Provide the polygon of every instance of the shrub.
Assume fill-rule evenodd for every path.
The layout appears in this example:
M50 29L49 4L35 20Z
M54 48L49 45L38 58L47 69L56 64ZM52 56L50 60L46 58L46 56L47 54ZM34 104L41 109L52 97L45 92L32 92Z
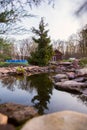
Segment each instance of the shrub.
M8 67L9 65L9 63L4 62L0 62L0 67Z
M83 67L87 66L87 58L83 58L81 59L80 59L79 63L81 67Z
M24 74L25 72L24 68L22 67L17 67L16 71L18 75L19 74Z

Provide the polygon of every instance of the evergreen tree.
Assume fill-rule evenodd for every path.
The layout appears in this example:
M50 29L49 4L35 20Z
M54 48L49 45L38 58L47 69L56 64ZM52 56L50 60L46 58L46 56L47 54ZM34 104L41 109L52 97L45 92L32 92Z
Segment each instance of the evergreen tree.
M13 44L9 42L11 41L5 40L7 39L0 38L0 61L5 61L3 60L11 59L12 49L11 51L12 45Z
M33 41L38 44L38 46L35 52L32 53L30 58L29 61L31 63L37 65L42 65L40 66L47 65L48 63L51 59L53 55L53 49L51 44L50 46L51 39L50 41L50 37L48 37L48 31L50 30L45 30L45 27L48 25L44 23L44 19L42 17L39 25L39 29L32 28L32 32L36 34L38 37L37 38L33 37Z

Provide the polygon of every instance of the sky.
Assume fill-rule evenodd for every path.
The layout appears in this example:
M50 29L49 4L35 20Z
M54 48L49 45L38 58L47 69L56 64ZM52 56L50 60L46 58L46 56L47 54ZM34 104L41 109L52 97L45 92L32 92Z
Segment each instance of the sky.
M77 2L82 0L76 0L76 2L73 2L73 0L55 0L55 5L53 9L51 5L43 4L41 4L38 8L34 7L31 9L33 10L29 9L29 13L36 15L36 17L34 17L24 18L21 24L25 27L25 28L30 29L33 27L37 28L37 30L42 16L43 18L44 16L44 22L47 23L48 23L48 25L47 29L49 29L49 33L48 33L51 38L51 39L56 40L60 39L61 40L66 40L68 39L70 35L77 33L81 26L81 22L79 20L74 14L75 8L78 3L79 6L80 2ZM29 33L25 35L20 35L16 36L16 39L21 39L26 38L30 36L34 36L33 35L29 30ZM27 5L26 8L27 9L28 9Z

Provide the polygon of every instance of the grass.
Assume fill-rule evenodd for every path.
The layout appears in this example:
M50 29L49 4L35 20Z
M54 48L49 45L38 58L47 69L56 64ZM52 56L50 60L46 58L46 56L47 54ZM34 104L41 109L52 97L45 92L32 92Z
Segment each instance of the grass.
M9 65L9 63L4 62L0 62L0 67L8 67Z

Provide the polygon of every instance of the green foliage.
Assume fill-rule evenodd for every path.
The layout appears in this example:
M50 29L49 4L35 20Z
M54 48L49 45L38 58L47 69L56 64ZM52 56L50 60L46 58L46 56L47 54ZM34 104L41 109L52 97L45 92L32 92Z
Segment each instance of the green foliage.
M72 62L74 60L68 59L63 59L62 62Z
M2 38L0 38L0 60L3 61L10 59L11 59L11 50L12 44L8 41Z
M9 63L4 62L0 62L0 67L8 67L9 65Z
M38 30L34 28L32 28L32 32L36 34L38 37L38 38L33 37L34 43L35 41L38 45L37 49L36 50L36 51L31 53L31 56L29 60L29 63L42 66L49 64L48 63L51 59L53 55L53 49L51 44L50 46L50 41L51 41L49 36L48 38L48 30L45 30L45 27L48 25L44 24L44 21L42 17L41 20L41 21L39 25L39 29Z
M83 67L87 66L87 58L83 58L81 59L80 59L79 63L81 67Z
M17 33L19 32L19 34L21 29L21 32L25 31L24 27L19 25L19 24L17 26L17 22L19 23L19 20L20 22L23 18L24 20L24 17L29 17L27 18L31 17L33 17L36 15L31 14L29 10L28 9L29 7L30 9L35 7L33 6L37 6L36 7L40 6L40 4L44 2L47 3L47 1L48 1L48 5L49 4L53 3L51 4L54 5L54 0L46 0L45 1L43 0L0 0L0 34L10 33L10 34L14 33L14 30L16 34ZM26 4L28 8L26 10Z
M3 23L7 23L11 20L10 17L14 15L14 11L13 10L7 11L7 10L4 12L0 13L0 22Z
M19 74L24 74L25 72L24 68L22 67L17 67L16 72Z

